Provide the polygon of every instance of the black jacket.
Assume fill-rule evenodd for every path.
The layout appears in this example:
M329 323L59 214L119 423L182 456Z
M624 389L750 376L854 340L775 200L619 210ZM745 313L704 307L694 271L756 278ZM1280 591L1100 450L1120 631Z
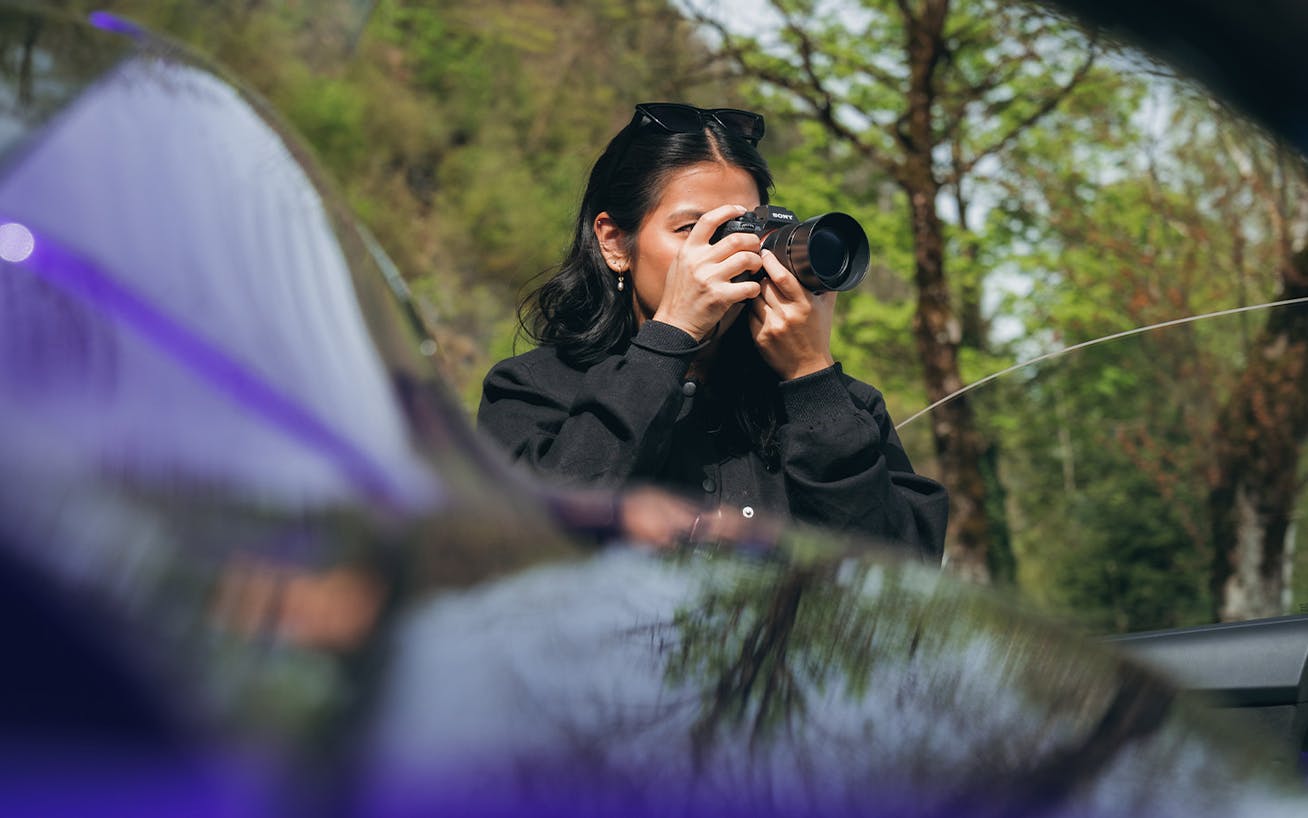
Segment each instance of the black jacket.
M937 560L942 552L948 505L946 490L938 483L914 473L877 389L842 374L839 366L779 384L781 415L779 462L770 463L749 448L734 444L722 433L706 391L686 377L695 344L691 336L669 325L647 321L624 354L611 356L586 370L567 365L553 347L542 347L498 363L485 378L478 427L500 442L515 459L564 484L582 486L652 483L702 496L706 504L751 509L905 543L926 559Z

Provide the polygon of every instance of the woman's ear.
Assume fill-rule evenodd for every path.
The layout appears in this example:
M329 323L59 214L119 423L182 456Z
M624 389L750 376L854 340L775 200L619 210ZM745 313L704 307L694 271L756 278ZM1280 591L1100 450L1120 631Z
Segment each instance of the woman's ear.
M603 256L608 267L615 272L627 272L630 267L630 261L627 249L627 235L605 211L600 213L595 219L593 228Z

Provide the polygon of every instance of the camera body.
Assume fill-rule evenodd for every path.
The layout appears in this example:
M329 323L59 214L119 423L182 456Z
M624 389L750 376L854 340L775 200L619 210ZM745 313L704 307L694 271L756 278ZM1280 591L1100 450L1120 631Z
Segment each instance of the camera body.
M777 206L763 205L721 225L710 240L713 244L730 234L747 232L763 237L762 248L772 251L787 269L813 292L842 291L854 289L865 275L870 258L869 244L865 233L856 220L844 213L832 212L802 221L790 210Z
M711 243L715 243L727 235L735 233L751 233L761 236L786 225L798 224L799 220L795 213L785 208L778 206L763 205L732 219L720 226L711 239Z

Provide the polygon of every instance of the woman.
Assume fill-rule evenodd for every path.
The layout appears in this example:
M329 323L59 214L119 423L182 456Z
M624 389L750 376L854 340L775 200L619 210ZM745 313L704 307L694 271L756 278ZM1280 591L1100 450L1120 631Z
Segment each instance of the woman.
M519 461L566 484L615 486L649 483L696 494L704 506L751 518L757 511L903 542L928 559L938 559L943 547L948 500L942 486L913 472L878 391L843 374L829 347L836 293L811 293L749 232L710 241L719 225L766 202L773 180L756 146L765 129L762 116L744 111L649 102L638 106L630 123L612 140L591 171L569 252L559 269L524 305L523 328L540 347L497 364L486 377L477 423Z

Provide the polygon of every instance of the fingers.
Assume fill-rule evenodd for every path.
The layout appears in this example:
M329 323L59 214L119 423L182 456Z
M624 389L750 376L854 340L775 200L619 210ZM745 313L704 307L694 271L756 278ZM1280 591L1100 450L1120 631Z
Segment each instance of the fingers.
M715 243L711 238L721 226L747 212L745 207L738 205L726 205L711 210L699 218L688 236L688 244L699 244L710 248L707 258L722 262L730 269L741 268L736 273L761 269L762 261L758 254L762 239L756 234L751 232L730 233Z
M772 251L764 250L760 253L763 264L763 268L769 279L785 300L790 301L798 301L812 295L794 275L782 263Z
M829 291L813 292L798 280L769 249L761 252L764 263L763 267L766 275L760 298L767 306L780 310L795 307L806 307L821 311L830 309L834 302L836 293Z
M761 283L752 279L730 282L723 289L724 296L730 304L754 300L758 298L761 293Z
M771 252L762 253L767 277L762 283L760 296L750 303L749 324L752 336L763 358L783 380L790 380L830 366L833 362L830 352L830 335L835 293L814 294L801 284Z
M757 254L745 251L729 254L720 261L703 261L692 275L700 280L703 288L700 297L725 308L732 304L757 297L761 290L760 282L751 275L761 264Z
M708 244L713 234L726 222L747 212L747 208L740 205L724 205L713 209L700 216L690 233L688 237L690 241L704 244ZM724 242L736 236L747 236L752 234L734 234L724 238Z
M747 212L746 208L738 205L724 205L712 209L698 218L687 234L665 278L664 291L652 318L678 327L700 340L719 323L724 313L734 304L758 297L761 290L760 283L746 274L762 268L763 260L759 254L760 238L752 233L732 233L711 244L712 235L726 222Z
M800 285L796 298L787 293L775 278L769 278L762 282L760 294L751 304L751 312L761 320L770 315L782 324L801 323L808 321L810 315L825 315L832 312L836 294L832 292L813 293ZM790 276L790 281L795 281L794 277Z
M721 225L747 211L742 206L726 205L710 211L699 218L689 234L683 253L690 268L699 270L696 275L704 284L717 290L722 302L728 304L755 297L759 294L759 284L749 276L763 266L763 260L759 253L761 238L754 233L733 233L712 244L706 243Z

